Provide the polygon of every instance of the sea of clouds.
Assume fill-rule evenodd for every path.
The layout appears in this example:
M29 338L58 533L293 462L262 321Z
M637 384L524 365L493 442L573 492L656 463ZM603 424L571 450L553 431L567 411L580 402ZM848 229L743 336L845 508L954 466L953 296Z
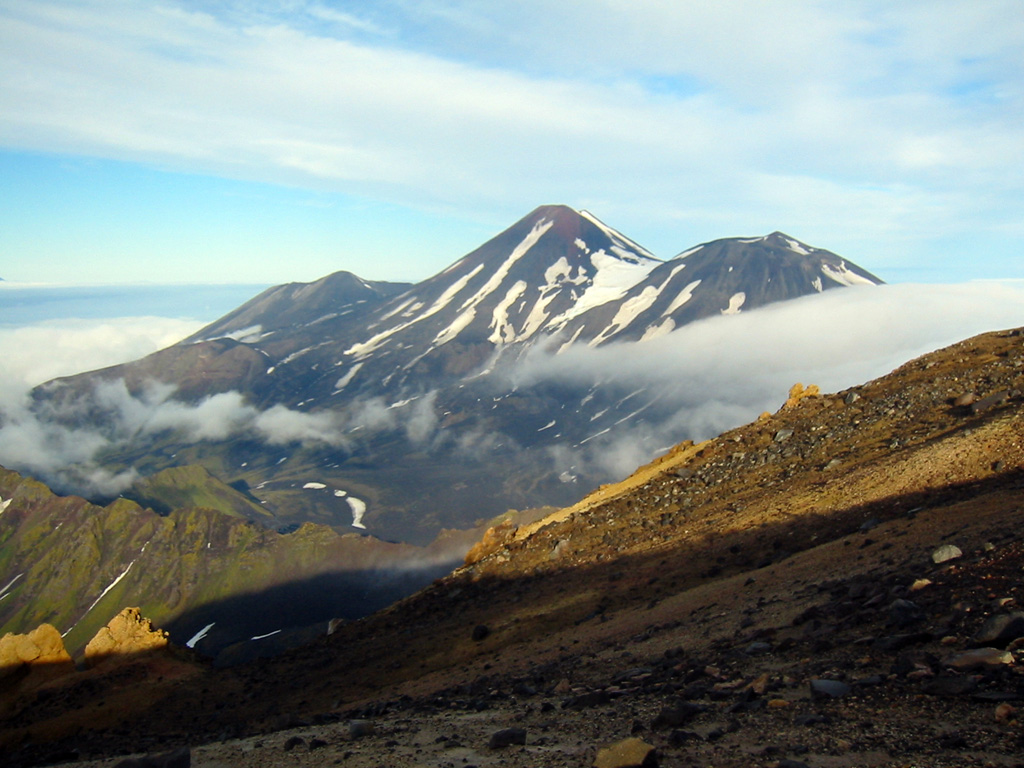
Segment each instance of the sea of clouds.
M911 358L978 333L1024 325L1024 283L978 282L958 285L894 285L836 290L735 315L711 318L642 344L616 344L593 348L579 344L560 354L537 348L523 358L502 386L521 389L543 382L598 383L615 391L657 393L659 412L670 414L655 425L624 422L610 433L585 445L560 444L544 448L557 470L581 471L613 478L621 477L681 439L704 439L751 420L764 410L777 410L793 383L816 384L825 392L839 391L887 373ZM106 415L99 426L66 426L68 413L47 414L29 409L28 391L47 379L135 359L184 338L197 329L200 323L153 316L89 321L49 321L22 327L0 328L0 354L7 364L0 384L0 464L39 476L61 489L91 495L115 494L136 479L134 469L112 474L95 461L100 452L144 436L175 429L186 441L221 440L242 434L270 445L327 445L346 449L365 432L381 429L402 430L411 445L428 450L446 446L476 454L516 449L496 434L477 442L472 428L454 437L440 428L433 393L398 405L376 398L355 401L336 412L312 414L278 405L261 411L236 392L219 393L192 405L176 401L172 387L156 383L133 396L118 379L97 388L93 404Z

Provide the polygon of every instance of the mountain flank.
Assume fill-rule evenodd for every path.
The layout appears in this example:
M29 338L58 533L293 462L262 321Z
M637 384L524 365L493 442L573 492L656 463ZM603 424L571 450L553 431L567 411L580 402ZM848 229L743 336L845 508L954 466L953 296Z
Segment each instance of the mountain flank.
M37 765L58 754L82 759L189 749L196 760L230 766L333 765L540 765L859 766L1018 765L1024 741L1017 712L1024 698L1024 616L1020 611L1024 546L1019 527L1024 482L1024 332L1017 330L986 334L911 361L887 376L833 395L800 386L780 410L701 444L683 444L622 483L609 485L573 510L555 513L530 528L495 527L469 562L410 597L280 657L207 673L158 692L115 724L81 730L73 714L116 684L108 680L87 691L67 682L42 699L27 698L1 734L14 765ZM606 762L635 747L643 754L636 762ZM154 681L136 680L137 692Z
M699 398L698 393L670 393L661 388L608 383L606 372L578 366L572 379L540 373L566 352L652 343L693 322L753 311L766 305L853 286L874 286L882 281L841 257L778 232L760 237L730 238L698 245L665 262L592 214L562 205L541 206L437 274L414 284L371 282L342 271L312 283L273 287L184 341L136 362L48 382L33 392L36 414L49 424L97 436L96 467L69 467L48 480L56 490L108 502L138 475L149 477L179 465L199 465L228 486L244 489L267 515L245 515L279 529L310 522L424 546L444 528L467 528L509 510L568 505L599 484L616 478L606 460L624 434L645 459L693 434L674 422L683 403ZM161 508L175 505L174 490L163 500L152 483L146 503ZM97 477L126 478L122 486L84 489ZM328 499L303 492L309 481L336 493Z

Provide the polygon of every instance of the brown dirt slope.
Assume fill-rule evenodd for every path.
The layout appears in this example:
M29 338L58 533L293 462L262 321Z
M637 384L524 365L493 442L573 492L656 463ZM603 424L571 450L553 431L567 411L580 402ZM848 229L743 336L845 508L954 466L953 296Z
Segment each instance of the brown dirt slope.
M62 713L25 706L1 734L16 764L36 764L61 753L85 758L192 746L196 764L259 765L591 765L599 747L634 735L653 746L663 766L1008 766L1024 764L1024 732L1015 708L1024 706L1024 597L1021 593L1024 569L1024 334L1010 331L983 335L912 361L891 374L846 392L797 398L774 414L697 446L685 446L620 485L523 531L496 531L480 558L410 598L298 651L259 664L165 684L144 714L41 744ZM493 732L512 726L525 730L525 744L489 747ZM943 562L935 553L948 544L961 554Z

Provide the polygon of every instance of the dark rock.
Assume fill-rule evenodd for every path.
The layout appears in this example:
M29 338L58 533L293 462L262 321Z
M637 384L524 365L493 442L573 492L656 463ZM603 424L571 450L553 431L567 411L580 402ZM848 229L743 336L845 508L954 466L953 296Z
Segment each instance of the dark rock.
M986 396L970 404L970 410L972 414L976 414L1003 404L1009 399L1010 395L1009 390L1002 390Z
M703 740L699 733L677 729L671 732L669 736L669 742L674 746L681 746L690 742Z
M914 602L904 599L897 599L890 604L888 609L889 619L889 624L900 628L910 626L923 620L925 616L921 608Z
M492 749L500 749L515 745L525 745L527 740L527 733L525 729L517 727L512 727L497 731L491 735L488 746Z
M947 676L936 677L928 681L923 685L921 690L926 694L940 696L959 696L967 694L974 690L978 684L974 680L968 677L952 676Z
M478 625L473 628L472 637L473 641L480 642L490 635L490 629L485 625Z
M609 703L611 697L606 691L600 690L578 695L567 700L563 704L563 709L583 709L596 707Z
M800 761L785 758L778 761L777 768L810 768L807 764Z
M370 720L357 719L351 720L348 724L348 735L350 739L355 740L371 735L375 729L374 725Z
M677 728L687 724L707 710L704 706L690 702L683 701L662 709L652 723L652 729L657 730L668 728Z
M879 638L872 643L872 647L880 651L893 653L910 646L923 644L931 641L935 637L929 632L918 632L912 633L895 635Z
M283 746L283 751L289 752L300 746L305 745L305 740L298 736L292 736L286 740Z
M309 743L309 751L312 751L328 746L328 742L327 741L318 738L312 739Z
M115 768L191 768L191 751L189 747L183 747L170 752L145 756L137 758L129 758L116 763Z
M850 694L851 688L849 685L840 681L824 679L814 679L810 681L810 689L812 698L840 698Z
M796 717L794 723L799 726L808 727L821 724L827 724L831 723L831 719L825 715L817 713L807 713Z
M1001 648L1005 647L1010 643L1019 638L1024 637L1024 612L1016 612L1008 614L1001 614L992 616L988 619L971 639L972 645L977 646L989 646Z

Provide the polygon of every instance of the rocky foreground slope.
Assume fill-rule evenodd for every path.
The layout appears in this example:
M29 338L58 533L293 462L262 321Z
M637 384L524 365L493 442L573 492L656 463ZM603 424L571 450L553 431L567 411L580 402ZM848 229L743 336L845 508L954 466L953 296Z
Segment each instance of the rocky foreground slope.
M105 757L114 766L120 754L180 751L195 765L598 766L1010 766L1024 764L1024 663L1018 662L1024 640L1022 510L1024 502L1024 334L1012 331L987 334L912 361L890 375L845 392L824 395L797 386L780 411L700 445L683 445L630 477L533 526L492 530L462 568L408 599L288 655L232 670L191 669L162 675L133 673L129 658L117 676L65 677L9 705L0 740L13 766Z

